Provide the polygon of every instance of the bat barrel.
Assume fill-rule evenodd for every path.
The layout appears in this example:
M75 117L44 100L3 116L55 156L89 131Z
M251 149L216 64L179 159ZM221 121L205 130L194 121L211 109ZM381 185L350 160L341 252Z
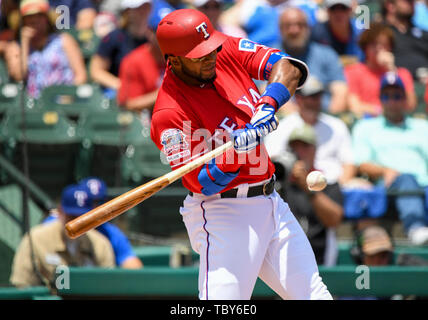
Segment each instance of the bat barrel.
M181 167L147 183L131 190L101 205L86 213L67 223L65 227L67 236L73 239L78 237L88 231L104 223L109 221L140 203L151 196L188 173L233 147L232 141L229 141L223 145L188 163Z

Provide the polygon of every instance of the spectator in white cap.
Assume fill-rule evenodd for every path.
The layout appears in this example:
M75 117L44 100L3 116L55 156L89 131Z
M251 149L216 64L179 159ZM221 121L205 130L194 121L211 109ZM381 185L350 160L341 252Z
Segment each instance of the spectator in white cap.
M97 51L91 59L90 68L90 74L93 81L98 83L104 87L106 95L110 98L114 98L120 86L120 80L118 76L120 64L123 58L134 49L147 42L154 36L148 27L148 21L152 6L151 0L123 0L121 3L123 25L113 30L102 39L100 43Z

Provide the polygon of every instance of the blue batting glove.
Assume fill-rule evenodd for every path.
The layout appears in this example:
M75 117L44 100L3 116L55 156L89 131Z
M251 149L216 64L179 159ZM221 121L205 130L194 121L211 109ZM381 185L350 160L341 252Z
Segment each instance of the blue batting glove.
M275 115L276 110L274 106L267 104L262 104L258 106L258 107L250 122L252 126L256 128L260 136L264 136L277 129L278 125Z
M256 128L250 124L246 124L246 128L233 131L231 134L233 143L234 141L234 148L237 153L245 153L250 151L256 148L260 143L260 139L262 136L261 132Z

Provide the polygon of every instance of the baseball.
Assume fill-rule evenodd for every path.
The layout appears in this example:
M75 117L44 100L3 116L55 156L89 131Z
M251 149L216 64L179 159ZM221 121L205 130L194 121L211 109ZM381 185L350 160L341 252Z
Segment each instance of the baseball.
M309 190L314 191L320 191L324 189L326 187L327 183L326 179L323 173L319 171L312 171L307 175L306 182Z

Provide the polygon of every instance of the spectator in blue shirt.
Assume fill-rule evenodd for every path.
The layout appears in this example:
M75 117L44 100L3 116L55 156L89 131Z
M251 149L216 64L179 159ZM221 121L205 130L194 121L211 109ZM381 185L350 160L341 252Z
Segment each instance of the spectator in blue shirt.
M362 61L364 59L364 55L358 44L359 36L362 30L358 29L352 16L352 0L326 0L325 4L327 8L328 20L325 22L315 25L312 29L312 39L323 44L331 46L341 58L343 64L345 65L349 63L357 62L358 60Z
M163 18L164 17L171 12L178 9L182 9L186 7L182 2L181 0L155 0L157 1L153 1L153 6L151 14L149 20L149 24L152 30L156 30L159 23Z
M423 1L423 0L415 3L415 12L412 19L414 25L419 28L423 30L428 31L428 0Z
M282 42L278 48L282 49L293 57L304 61L307 65L312 75L322 82L325 88L328 88L327 94L325 94L322 106L324 110L328 110L333 113L341 112L346 110L347 93L348 89L343 70L338 54L330 47L310 40L310 28L305 14L301 9L291 7L285 9L281 14L279 22Z
M114 251L116 265L128 269L137 269L143 267L141 260L136 256L129 241L125 235L116 225L106 222L95 229L103 234L110 242ZM105 202L107 198L107 187L104 181L95 177L90 177L80 181L79 185L83 186L87 189L93 200L91 205L93 209ZM57 216L53 213L42 222L45 223L56 220Z
M383 116L358 121L353 128L352 134L355 163L359 168L360 174L368 176L372 181L388 190L405 193L391 198L410 241L416 245L423 245L428 243L428 227L425 222L427 214L424 201L424 196L406 194L406 192L420 190L428 186L428 121L406 116L405 109L406 93L402 79L395 72L387 72L381 81L380 97L383 109Z
M120 80L118 76L120 64L123 58L134 49L147 42L153 35L148 26L148 21L152 6L151 0L122 0L123 17L126 22L124 26L116 29L111 32L101 40L96 54L92 57L90 65L90 74L93 81L98 83L105 88L105 92L109 94L108 98L114 98L120 86Z
M75 28L79 30L86 29L90 29L93 27L93 23L97 14L95 7L91 0L49 0L49 3L52 8L56 8L59 6L65 6L68 8L69 12L70 25ZM59 13L65 14L65 12L60 11Z
M281 40L278 25L278 21L280 13L284 8L291 6L300 8L307 14L310 25L314 25L317 21L316 13L319 9L317 3L311 0L243 0L235 2L237 3L225 12L221 20L226 24L239 26L247 33L249 39L260 44L272 47Z

